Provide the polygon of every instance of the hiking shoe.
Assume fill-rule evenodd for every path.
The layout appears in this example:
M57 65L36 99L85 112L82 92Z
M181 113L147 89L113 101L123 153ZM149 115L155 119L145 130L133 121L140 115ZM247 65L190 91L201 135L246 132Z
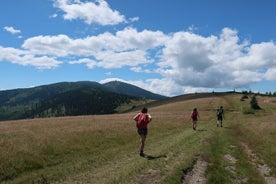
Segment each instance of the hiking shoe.
M140 152L140 156L143 157L146 155L142 152Z

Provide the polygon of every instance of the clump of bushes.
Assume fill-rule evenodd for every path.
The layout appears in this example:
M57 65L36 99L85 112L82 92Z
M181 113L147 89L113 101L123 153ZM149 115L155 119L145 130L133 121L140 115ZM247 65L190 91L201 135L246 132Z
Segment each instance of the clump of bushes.
M245 93L241 98L240 101L245 101L243 100L248 99L248 97Z

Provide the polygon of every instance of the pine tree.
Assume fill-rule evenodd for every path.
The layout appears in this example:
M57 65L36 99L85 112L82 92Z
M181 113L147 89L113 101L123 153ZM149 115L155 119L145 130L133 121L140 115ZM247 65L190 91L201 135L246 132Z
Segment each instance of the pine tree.
M251 100L250 102L251 108L257 110L261 109L260 106L259 106L255 95L254 95Z

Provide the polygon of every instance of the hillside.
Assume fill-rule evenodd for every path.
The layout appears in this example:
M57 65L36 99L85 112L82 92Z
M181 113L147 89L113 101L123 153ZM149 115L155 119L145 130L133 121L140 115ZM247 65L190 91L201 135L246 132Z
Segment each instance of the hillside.
M110 89L114 92L116 93L123 94L131 96L135 96L136 97L148 99L159 100L167 98L166 96L159 95L148 91L133 85L118 81L113 81L103 84L105 86Z
M109 183L132 184L139 183L148 184L155 183L159 184L198 183L215 184L213 183L234 184L244 183L251 184L274 184L276 176L276 124L276 97L256 96L262 110L250 110L250 103L251 93L244 98L244 94L232 93L221 93L217 96L197 96L187 99L183 96L173 99L173 101L150 107L149 112L154 119L149 125L149 130L145 147L145 157L140 157L138 153L138 136L136 131L135 122L131 119L138 111L120 114L35 119L31 120L9 121L0 123L1 148L0 153L0 182L8 184L26 183L86 183L105 184ZM194 107L198 108L200 115L197 130L193 130L189 118L191 111ZM223 127L216 127L216 108L222 105L225 110L225 118L223 122Z
M117 112L117 108L124 104L129 104L134 101L138 101L143 99L161 99L163 96L152 93L129 84L119 82L104 84L100 84L96 82L84 81L78 82L64 82L23 89L19 89L0 91L0 120L4 120L21 119L39 117L46 117L69 116L76 115L99 114L108 114ZM116 83L116 87L112 85ZM128 107L131 108L133 104Z
M164 105L181 101L191 100L194 99L207 98L211 98L223 96L233 94L238 94L238 93L231 91L227 92L215 92L211 93L205 92L207 93L198 93L186 94L163 99L150 102L145 105L149 108L150 108L162 105ZM136 111L140 109L144 106L144 104L142 105L134 107L136 108L129 109L123 112L127 113L126 112Z

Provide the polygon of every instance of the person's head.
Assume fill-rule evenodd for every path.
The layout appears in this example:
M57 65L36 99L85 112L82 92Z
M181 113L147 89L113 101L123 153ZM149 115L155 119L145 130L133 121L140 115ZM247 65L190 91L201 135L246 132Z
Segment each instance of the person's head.
M149 110L145 107L140 111L143 113L147 113L148 111Z
M193 111L197 111L197 108L194 108Z
M220 106L221 109L224 107Z

